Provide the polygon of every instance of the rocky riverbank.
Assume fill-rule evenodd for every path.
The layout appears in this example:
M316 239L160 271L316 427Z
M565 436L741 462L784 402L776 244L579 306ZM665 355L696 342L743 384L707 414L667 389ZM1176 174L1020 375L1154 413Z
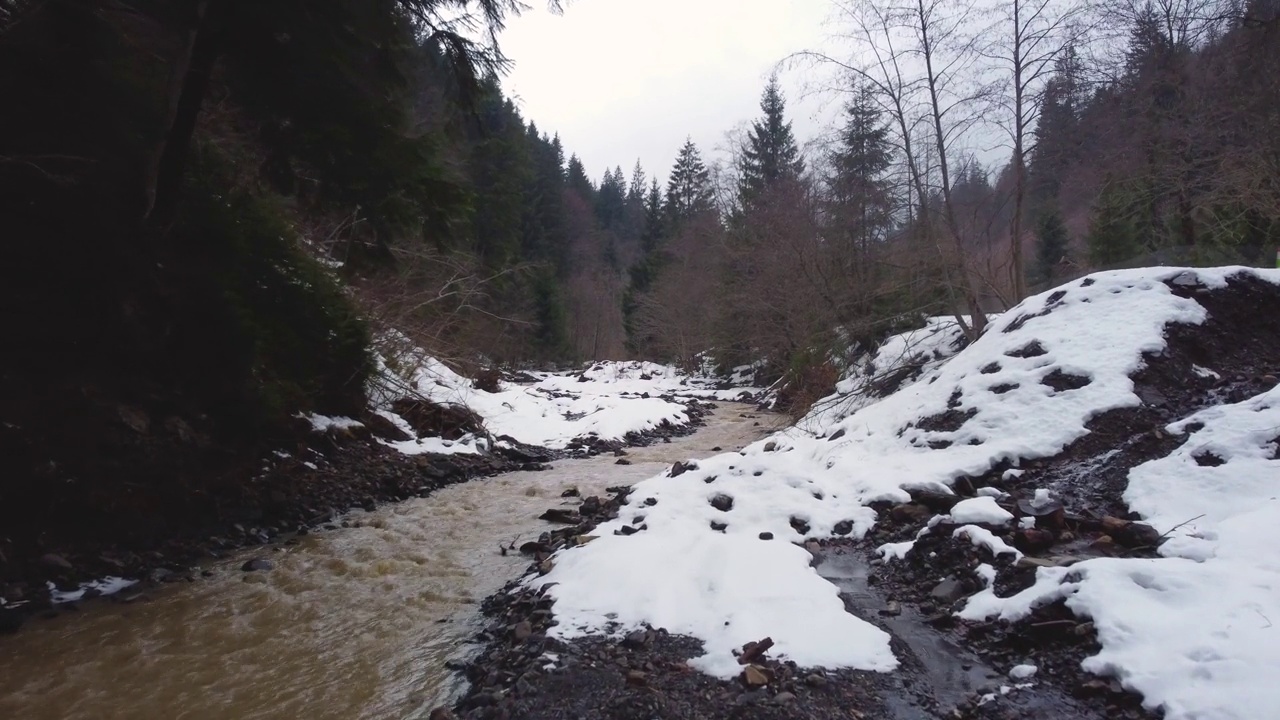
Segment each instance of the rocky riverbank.
M247 548L294 543L297 536L318 528L337 527L346 511L426 496L452 484L508 472L545 470L556 459L591 456L664 441L694 432L714 406L696 400L666 398L684 404L691 422L679 425L669 423L610 442L589 436L576 439L561 451L520 444L509 437L492 444L493 452L477 453L403 455L379 440L402 440L395 428L371 413L360 427L330 427L319 433L301 425L293 444L262 457L258 466L241 469L248 481L211 483L167 516L150 512L156 503L144 497L120 503L117 512L135 509L137 517L126 523L113 516L100 530L52 527L40 537L8 537L0 553L0 632L13 632L31 617L77 611L79 602L53 602L62 593L78 593L82 600L94 600L102 591L90 583L108 577L133 579L138 582L108 599L115 602L131 602L149 587L166 583L199 581L201 564ZM95 518L81 516L67 522L92 523ZM111 533L108 528L127 526L128 532Z
M910 503L872 503L877 522L863 539L805 542L818 573L838 586L848 611L888 632L899 669L885 674L807 670L769 657L767 637L741 648L743 671L735 680L719 681L691 669L686 661L703 653L698 642L651 627L618 637L563 641L547 637L553 621L550 597L516 582L484 604L491 619L483 652L463 669L472 687L454 708L437 710L436 718L719 717L766 718L1124 718L1142 720L1162 717L1119 677L1087 673L1081 662L1103 650L1094 622L1051 597L1015 620L962 615L984 592L1002 600L1034 586L1039 569L1065 569L1092 558L1151 559L1173 530L1161 533L1131 513L1125 499L1130 470L1168 455L1187 441L1166 427L1201 410L1261 396L1276 387L1280 326L1274 316L1257 312L1259 298L1274 298L1275 286L1242 276L1224 287L1210 289L1193 281L1170 282L1175 295L1194 298L1208 311L1204 322L1167 325L1165 349L1146 353L1131 380L1141 404L1098 413L1087 421L1088 433L1050 457L999 464L980 476L957 478L950 493L913 491ZM530 573L549 573L556 549L590 541L597 524L617 518L627 499L626 488L610 499L589 499L572 522L524 548L533 554ZM1080 387L1088 378L1049 372L1043 382L1058 394ZM1001 516L949 515L965 500ZM1227 460L1205 449L1194 456L1196 465L1214 467ZM964 421L944 414L919 421L947 425Z

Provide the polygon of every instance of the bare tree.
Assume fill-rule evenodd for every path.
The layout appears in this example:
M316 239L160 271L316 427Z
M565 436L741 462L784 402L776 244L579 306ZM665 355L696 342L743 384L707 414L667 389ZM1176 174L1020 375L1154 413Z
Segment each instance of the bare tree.
M1009 269L1010 305L1019 301L1026 295L1026 275L1023 256L1027 189L1027 158L1032 149L1032 131L1040 114L1045 84L1064 48L1071 47L1081 33L1081 26L1077 23L1083 7L1074 0L1009 0L1000 5L1001 16L994 27L993 42L986 52L998 65L1001 78L998 92L992 95L992 101L1006 120L1001 123L1009 137L1011 156L1009 162L1013 175L1013 199L1009 230L1010 263Z
M895 130L896 149L915 196L912 224L949 263L947 287L952 294L957 320L971 338L985 330L986 317L981 304L981 282L958 221L952 195L953 176L950 163L981 123L980 100L990 93L978 63L980 38L971 20L980 14L975 2L946 2L942 0L878 0L866 2L839 0L836 5L848 29L845 36L864 57L850 62L814 50L793 56L836 66L852 78L867 83L874 89Z

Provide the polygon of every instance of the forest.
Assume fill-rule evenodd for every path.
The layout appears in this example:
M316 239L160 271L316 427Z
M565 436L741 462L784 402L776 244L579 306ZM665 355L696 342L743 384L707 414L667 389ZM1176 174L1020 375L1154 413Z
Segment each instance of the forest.
M974 339L991 313L1091 269L1153 264L1266 264L1280 239L1280 11L1276 0L1071 0L832 2L844 50L812 50L781 60L776 72L835 74L842 117L825 137L796 138L777 77L763 78L759 116L729 138L730 152L711 157L689 140L671 168L614 167L596 181L550 127L537 127L502 90L501 29L526 6L512 0L0 0L0 203L6 258L0 265L0 296L7 322L0 368L0 443L9 500L19 503L53 477L115 477L182 488L207 474L228 475L290 429L298 412L356 413L362 408L378 345L399 337L470 370L636 357L684 365L758 363L764 382L784 378L780 407L799 411L830 390L848 353L930 315L954 314Z

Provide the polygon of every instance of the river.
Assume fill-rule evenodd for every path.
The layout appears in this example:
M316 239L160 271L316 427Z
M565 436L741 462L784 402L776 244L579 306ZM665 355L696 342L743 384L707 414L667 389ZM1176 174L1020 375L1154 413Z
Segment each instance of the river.
M562 491L575 486L584 497L655 475L672 462L711 455L714 447L733 451L781 426L782 419L756 413L750 405L719 403L719 408L696 434L628 452L631 465L617 465L613 456L557 461L549 471L513 473L445 488L430 496L344 516L349 525L297 538L298 544L259 548L204 568L213 574L199 581L151 588L131 603L93 602L79 612L31 623L15 636L0 640L0 717L39 720L163 718L167 720L421 718L465 689L458 676L444 667L446 660L464 658L479 627L478 603L521 573L530 561L516 553L500 554L499 545L532 539L551 526L535 518L545 509L578 500L561 498ZM273 561L272 571L245 573L239 566L255 556Z

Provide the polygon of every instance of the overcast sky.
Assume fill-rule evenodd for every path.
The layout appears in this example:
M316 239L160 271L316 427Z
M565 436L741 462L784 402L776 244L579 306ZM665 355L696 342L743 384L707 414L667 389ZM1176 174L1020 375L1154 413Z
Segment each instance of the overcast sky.
M534 8L522 17L511 19L501 39L504 52L516 62L504 85L526 119L534 121L541 132L559 133L567 152L581 157L591 178L598 182L606 169L621 166L628 178L638 157L650 176L659 175L664 181L679 148L690 135L709 161L729 130L758 116L761 92L774 65L790 53L820 46L827 34L823 26L831 7L827 0L573 0L560 17L547 12L543 0L527 0ZM835 102L802 96L806 74L791 70L780 75L795 133L800 144L810 140L839 113Z

